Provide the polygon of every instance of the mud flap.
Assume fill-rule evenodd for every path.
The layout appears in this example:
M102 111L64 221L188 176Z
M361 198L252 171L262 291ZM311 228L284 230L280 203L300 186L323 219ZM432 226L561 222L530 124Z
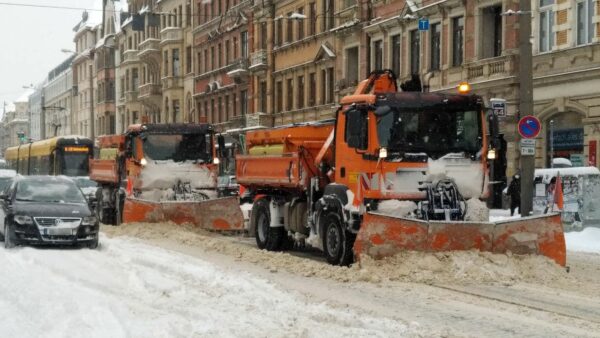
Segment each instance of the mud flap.
M460 250L472 250L487 251L497 253L533 254L547 256L561 266L566 266L566 249L563 229L559 214L528 217L520 219L492 223L462 222L424 221L397 217L375 213L365 213L354 247L354 251L357 257L365 254L377 259L394 255L400 252L409 250L434 252Z
M173 222L177 224L182 224L186 223L194 225L204 229L213 230L244 230L244 221L237 197L229 197L198 202L191 201L156 202L132 198L128 197L125 201L123 213L123 223L140 222L158 223L159 222Z

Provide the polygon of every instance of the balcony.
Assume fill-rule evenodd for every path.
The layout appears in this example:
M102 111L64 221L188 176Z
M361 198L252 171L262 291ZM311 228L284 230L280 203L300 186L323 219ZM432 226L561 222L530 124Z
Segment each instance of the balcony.
M230 77L237 83L241 82L243 79L249 75L248 63L249 63L247 58L241 58L234 61L226 67L230 70L226 73Z
M180 43L183 39L183 31L181 28L177 27L167 27L160 32L160 45L162 46L169 43Z
M138 99L138 91L127 91L125 94L125 98L126 102L136 102Z
M262 71L267 69L268 65L268 55L266 50L259 50L251 54L251 61L249 69L251 71Z
M177 89L182 88L183 86L182 76L170 76L168 77L164 77L161 79L162 85L162 90Z
M138 56L141 61L145 63L152 64L156 64L156 65L160 64L160 55L161 57L160 48L160 40L155 38L148 38L139 45L139 49Z
M140 100L148 98L152 96L162 96L161 87L161 85L157 84L148 83L143 85L139 87L139 98Z
M513 75L515 68L515 56L511 55L504 56L480 60L464 65L463 71L466 72L466 78L470 81L479 81L491 79L502 78Z
M131 63L135 63L139 62L138 51L136 50L131 49L123 52L123 58L121 61L121 65L126 65Z

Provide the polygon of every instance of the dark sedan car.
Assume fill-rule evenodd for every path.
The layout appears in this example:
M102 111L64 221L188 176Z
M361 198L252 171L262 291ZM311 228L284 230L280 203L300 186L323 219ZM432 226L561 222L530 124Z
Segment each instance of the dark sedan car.
M84 244L91 248L97 248L98 242L99 222L93 214L83 193L70 178L58 176L18 176L13 179L11 186L2 193L0 200L0 239L4 239L6 249L21 244Z

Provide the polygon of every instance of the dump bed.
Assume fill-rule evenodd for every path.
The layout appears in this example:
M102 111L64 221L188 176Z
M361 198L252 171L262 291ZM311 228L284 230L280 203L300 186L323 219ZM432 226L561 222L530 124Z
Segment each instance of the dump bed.
M120 152L124 151L125 137L122 135L106 135L98 137L99 153L98 158L90 160L90 178L95 181L101 183L105 183L118 184L120 180L117 160Z
M311 178L319 173L314 162L333 130L334 126L333 121L322 123L290 126L266 130L249 131L246 136L246 147L249 155L236 155L236 174L238 183L246 186L259 188L264 187L299 189L305 189L308 185Z

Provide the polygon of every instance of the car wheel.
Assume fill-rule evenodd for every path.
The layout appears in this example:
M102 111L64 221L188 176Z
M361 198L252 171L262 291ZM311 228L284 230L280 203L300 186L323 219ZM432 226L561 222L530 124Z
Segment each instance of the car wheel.
M255 202L252 211L252 217L257 245L259 249L265 249L269 251L275 251L280 249L283 243L284 231L284 227L270 227L270 220L269 201L265 199L260 199Z
M16 237L14 233L14 229L9 224L5 224L4 234L4 238L5 248L8 249L14 248L17 244Z
M323 246L324 254L328 263L334 265L347 266L351 264L354 258L353 249L355 235L344 229L339 215L335 212L329 212L326 216L323 223Z
M88 248L94 250L92 249L97 249L99 246L99 237L97 234L96 237L94 240L88 242L87 246Z

